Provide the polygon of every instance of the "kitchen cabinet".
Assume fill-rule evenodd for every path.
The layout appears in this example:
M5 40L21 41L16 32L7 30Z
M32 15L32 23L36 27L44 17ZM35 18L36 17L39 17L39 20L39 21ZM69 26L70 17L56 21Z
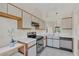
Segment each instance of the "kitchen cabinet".
M60 45L60 47L70 49L72 49L72 41L63 40L59 41L61 42Z
M39 29L39 25L40 27L39 23L39 19L35 18L37 17L32 16L32 26L36 28L34 29Z
M5 3L0 3L0 12L3 12L7 13L7 4Z
M29 48L26 48L25 51L26 49L26 55L29 56L36 56L36 45L33 46ZM24 51L24 46L23 46L19 48L19 52L23 54L25 53Z
M39 24L39 29L45 29L45 24L42 20L32 16L32 22L34 22Z
M40 24L39 29L45 29L45 22L44 21L39 19L39 26Z
M31 28L31 15L30 15L25 12L23 12L23 28Z
M28 56L36 56L36 45L34 45L34 46L28 49Z
M23 53L24 55L29 56L36 56L36 39L34 39L34 42L32 38L28 38L26 39L17 41L23 44L25 45L23 46L20 48L19 47L19 52ZM25 53L26 54L24 54L24 53Z
M37 17L32 16L32 21L38 23L39 23L39 19L35 18Z
M41 19L39 25L41 26L38 28L43 29L44 29L44 25L45 25L43 21L42 23Z
M20 17L22 16L21 13L23 12L21 10L13 6L8 4L8 14L9 14Z
M59 48L59 40L51 39L47 39L47 46L58 48Z
M52 44L53 40L51 39L47 39L47 46L53 47L52 46Z
M53 40L52 42L52 46L56 48L59 48L59 40Z
M60 37L60 48L63 49L69 50L72 51L72 47L73 43L72 38L70 38Z

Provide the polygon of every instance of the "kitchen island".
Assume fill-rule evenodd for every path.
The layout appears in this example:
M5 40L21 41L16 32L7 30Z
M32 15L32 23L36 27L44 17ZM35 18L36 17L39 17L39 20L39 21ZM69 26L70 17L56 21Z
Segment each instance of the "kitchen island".
M26 45L24 46L23 46L18 49L20 53L24 54L26 56L36 56L36 39L30 38L24 38L20 40L17 41L20 43Z

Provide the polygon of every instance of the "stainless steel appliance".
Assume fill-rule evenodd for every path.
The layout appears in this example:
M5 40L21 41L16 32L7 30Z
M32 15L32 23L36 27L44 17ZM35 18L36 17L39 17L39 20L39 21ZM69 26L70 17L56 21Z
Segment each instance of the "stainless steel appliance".
M27 35L27 37L32 38L36 38L36 32L28 32Z
M37 38L36 42L37 40L36 45L37 54L38 54L43 51L44 47L44 45L43 36L36 36L36 40Z
M36 39L36 49L37 55L43 51L44 47L44 40L43 42L44 37L42 36L40 36L36 35L36 32L29 32L28 34L27 32L27 37Z
M65 49L63 50L71 51L72 53L73 47L73 39L71 38L64 37L60 37L60 49Z

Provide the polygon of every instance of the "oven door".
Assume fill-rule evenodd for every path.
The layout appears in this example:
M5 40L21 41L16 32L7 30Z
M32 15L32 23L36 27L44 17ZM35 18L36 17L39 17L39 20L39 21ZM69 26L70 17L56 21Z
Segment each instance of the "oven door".
M43 39L39 39L41 40L37 40L36 48L37 50L37 54L41 52L44 48L44 43Z

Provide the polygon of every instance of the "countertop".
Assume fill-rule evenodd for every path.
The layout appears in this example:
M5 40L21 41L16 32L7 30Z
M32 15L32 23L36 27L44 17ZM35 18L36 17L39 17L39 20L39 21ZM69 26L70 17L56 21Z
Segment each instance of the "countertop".
M21 43L29 45L28 46L28 48L36 44L36 39L30 38L24 38L20 40L17 40Z
M31 42L36 41L36 39L30 38L23 38L19 40L18 41L26 43L30 43Z
M61 37L72 38L74 37L71 36L59 36Z
M17 42L14 46L11 47L10 45L5 46L0 48L0 55L8 55L12 54L15 50L18 51L18 48L23 46L23 44ZM28 47L29 47L34 44L36 43L36 39L30 38L23 38L17 41L23 42L29 44Z
M23 46L23 44L17 43L15 45L11 47L10 45L5 46L0 48L0 55L2 55L7 54L14 50L14 49L18 49L19 47ZM9 52L9 51L10 51L10 52Z

